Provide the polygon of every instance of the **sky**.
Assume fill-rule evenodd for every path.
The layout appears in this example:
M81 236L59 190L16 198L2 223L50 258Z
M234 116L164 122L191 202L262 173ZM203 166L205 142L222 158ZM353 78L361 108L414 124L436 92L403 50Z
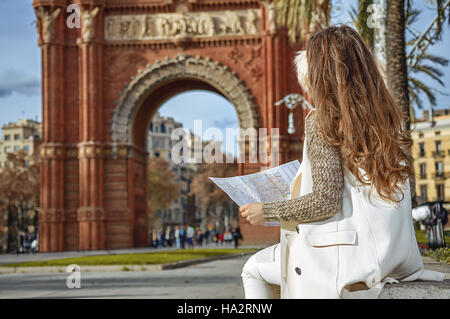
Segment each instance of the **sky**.
M35 26L35 16L31 4L33 0L0 0L0 125L16 121L23 117L42 121L41 82L41 56L40 49L37 45L37 38ZM159 110L162 115L171 116L188 128L193 129L194 119L203 119L203 129L213 126L224 129L226 127L238 127L237 116L233 106L224 98L214 93L203 91L191 91L179 94L167 101ZM414 5L423 10L418 22L414 27L418 31L424 30L433 19L434 9L424 0L414 0ZM355 5L357 1L336 0L332 3L342 3L344 8L333 15L332 23L351 23L348 11L351 5ZM450 47L450 27L446 26L442 41L430 49L431 53L449 57ZM435 82L429 80L425 77L419 77L427 83L444 92L450 92L450 66L441 69L445 74L443 81L447 87L441 87ZM438 95L438 108L445 108L450 107L450 96ZM193 107L186 108L187 103Z

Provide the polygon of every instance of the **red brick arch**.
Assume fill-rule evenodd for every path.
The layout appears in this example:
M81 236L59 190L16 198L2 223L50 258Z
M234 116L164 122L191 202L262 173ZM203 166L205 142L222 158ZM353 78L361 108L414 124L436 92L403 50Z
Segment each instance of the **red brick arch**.
M185 82L202 82L212 90L217 92L225 97L235 106L239 121L239 126L244 129L251 128L259 128L259 111L249 90L241 80L231 70L208 58L204 59L200 56L194 57L187 55L179 54L173 59L168 58L163 61L158 61L153 65L147 65L146 70L140 70L138 76L133 76L132 80L121 94L114 110L111 126L112 141L118 143L133 143L132 133L131 135L136 112L145 99L156 90L169 83L166 96L173 95L173 82L181 80ZM183 86L180 90L186 90Z
M163 102L172 95L191 89L210 90L222 95L235 105L241 128L256 127L280 129L280 163L299 158L301 153L303 125L302 108L295 109L297 133L290 136L287 132L287 110L283 107L274 107L274 103L289 93L300 92L292 65L297 48L289 46L285 30L274 25L268 7L258 0L34 0L33 5L37 12L39 41L42 52L43 104L43 139L41 149L40 251L49 251L122 248L148 245L146 194L146 163L148 154L145 149L146 132L152 116ZM277 227L253 227L241 224L245 241L249 243L267 243L276 241L279 231ZM81 28L69 28L66 22L71 13L66 13L67 5L72 2L79 5L82 11ZM264 165L246 163L240 166L241 175L257 171Z

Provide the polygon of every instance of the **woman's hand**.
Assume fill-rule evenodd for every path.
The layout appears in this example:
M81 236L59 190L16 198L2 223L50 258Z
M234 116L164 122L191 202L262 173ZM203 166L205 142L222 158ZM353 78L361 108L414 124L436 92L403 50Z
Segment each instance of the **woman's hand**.
M260 225L264 224L264 219L262 213L262 211L263 203L252 203L241 206L239 210L242 217L246 219L250 224L255 225Z

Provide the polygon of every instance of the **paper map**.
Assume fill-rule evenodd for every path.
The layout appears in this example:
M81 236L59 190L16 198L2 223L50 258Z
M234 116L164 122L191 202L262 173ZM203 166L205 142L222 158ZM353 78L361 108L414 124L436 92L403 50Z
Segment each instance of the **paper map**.
M250 203L278 201L289 199L290 191L290 185L297 173L300 166L300 162L295 160L276 167L271 168L260 172L241 176L237 176L226 178L220 178L208 177L221 189L239 206ZM264 224L264 225L269 226L279 225L278 221Z

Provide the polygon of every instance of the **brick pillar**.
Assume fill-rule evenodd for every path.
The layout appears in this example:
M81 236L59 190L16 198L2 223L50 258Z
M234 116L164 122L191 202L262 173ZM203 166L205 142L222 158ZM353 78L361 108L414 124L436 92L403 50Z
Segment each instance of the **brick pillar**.
M35 7L37 20L38 44L41 48L42 54L42 114L43 118L42 137L42 142L40 150L41 158L41 183L39 223L40 252L59 251L64 249L63 233L64 229L64 143L64 109L63 104L64 88L62 79L64 78L63 57L63 21L62 8L57 8L53 7Z
M101 34L102 16L100 7L84 7L82 11L81 37L77 39L79 50L79 101L80 141L78 145L80 205L78 209L79 233L79 249L88 250L105 249L105 217L103 201L103 137L102 108L103 104L102 87L102 49Z

